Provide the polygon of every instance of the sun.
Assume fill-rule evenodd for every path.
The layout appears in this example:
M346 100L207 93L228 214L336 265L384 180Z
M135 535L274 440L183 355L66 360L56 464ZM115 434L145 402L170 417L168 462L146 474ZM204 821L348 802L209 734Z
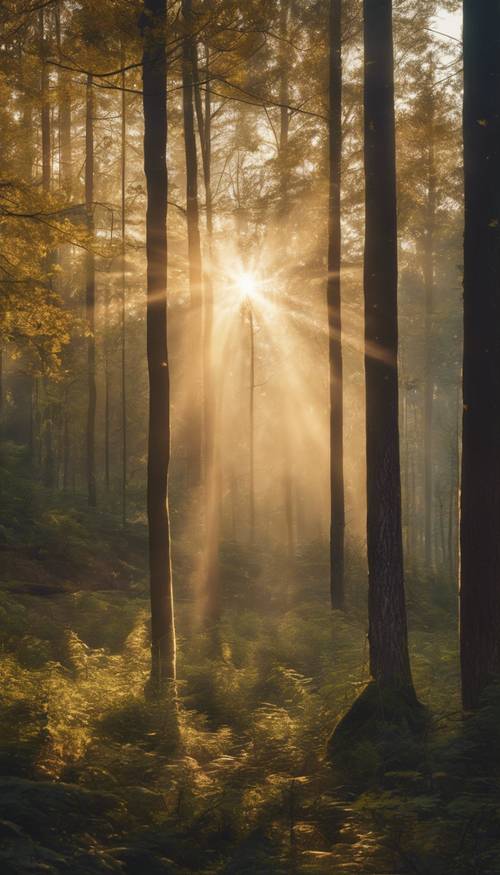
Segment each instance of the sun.
M248 272L242 272L237 278L236 283L237 289L242 303L247 303L255 299L258 293L257 290L258 283L254 275Z

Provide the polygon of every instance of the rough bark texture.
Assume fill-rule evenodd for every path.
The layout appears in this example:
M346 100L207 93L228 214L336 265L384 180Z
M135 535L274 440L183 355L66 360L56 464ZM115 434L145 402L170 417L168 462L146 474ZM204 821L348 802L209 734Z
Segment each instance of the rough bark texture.
M165 28L166 24L166 0L145 0L143 23L144 46L143 61L144 159L147 193L146 238L147 266L147 349L149 380L149 417L147 499L149 543L152 649L151 690L158 695L175 680L175 644L168 495L168 475L170 456L170 390L167 333L167 233L166 229L168 186L166 159L167 129Z
M86 437L86 461L88 502L90 506L96 506L95 438L96 402L96 361L95 338L95 256L90 243L86 255L86 316L89 333L87 340L87 372L88 394ZM92 76L88 74L86 92L86 153L85 176L85 195L87 226L90 238L93 234L94 226L93 213L94 191L94 156L93 123L94 105Z
M373 678L380 683L400 687L412 687L408 650L403 567L398 419L397 320L397 232L392 18L392 0L364 0L364 31L365 51L364 74L366 215L364 280L365 314L366 439L367 461L367 531L369 578L369 632L370 666Z
M466 709L478 707L483 688L500 673L500 315L500 4L496 2L480 3L475 0L464 0L464 139L465 199L464 277L463 442L461 505L461 659L463 704Z
M330 0L330 61L329 84L329 232L327 298L329 337L330 426L330 491L331 509L330 532L330 581L331 603L333 608L340 609L344 608L344 534L345 524L343 458L343 372L341 334L341 281L340 277L341 261L341 167L342 141L341 120L342 76L341 37L341 0Z

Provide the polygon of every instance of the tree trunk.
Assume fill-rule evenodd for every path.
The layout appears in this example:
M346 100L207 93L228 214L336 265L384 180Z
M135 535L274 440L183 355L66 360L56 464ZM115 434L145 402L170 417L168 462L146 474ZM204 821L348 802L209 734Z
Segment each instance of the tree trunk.
M94 185L94 156L93 123L94 106L92 77L89 73L87 77L86 94L86 133L85 196L87 227L89 238L87 246L85 271L86 277L86 317L89 334L87 340L87 373L88 395L86 434L86 454L88 503L92 507L96 507L95 436L96 402L96 363L95 340L95 256L92 248L93 244L94 221L93 217Z
M121 298L120 302L121 318L120 332L121 336L121 404L122 470L121 497L122 501L122 525L126 526L127 518L127 420L126 365L126 157L126 112L125 71L121 77L121 163L120 167L121 173ZM125 64L125 56L122 47L121 58L122 68Z
M219 554L221 499L219 461L215 441L215 434L217 418L217 398L214 385L212 352L213 348L213 215L211 173L211 105L209 55L208 45L205 45L205 99L203 108L200 88L197 47L193 45L194 98L201 151L206 207L206 224L208 247L208 258L204 262L203 292L203 454L205 506L205 614L208 623L218 619L220 612L219 565Z
M109 495L110 489L110 378L109 333L110 328L109 311L109 290L106 285L104 292L104 352L104 448L104 462L105 484L106 493Z
M249 537L250 545L253 546L255 539L255 335L253 311L250 303L248 304L247 317L249 329Z
M341 37L341 19L342 5L341 0L331 0L330 7L329 148L329 229L327 299L329 336L330 433L330 492L331 496L330 545L330 591L332 608L344 609L344 535L345 523L343 457L343 372L341 330L341 168L342 142L341 120L342 78Z
M432 356L433 344L432 338L435 276L434 261L436 210L436 174L434 148L434 103L432 95L432 80L429 84L430 98L429 103L427 161L427 187L426 222L424 234L423 269L425 304L425 349L424 422L424 497L425 541L425 569L428 574L433 571L433 411L434 381Z
M393 69L392 0L364 0L364 111L366 208L364 281L365 315L366 440L367 462L367 532L369 579L369 642L371 675L380 685L413 690L408 650L403 567L398 409L397 238L394 95Z
M288 153L290 116L288 107L289 101L289 47L287 43L290 0L280 0L279 29L281 39L279 56L280 62L280 126L279 149L280 189L280 199L279 212L282 220L287 218L288 210L289 157Z
M463 411L461 514L461 663L463 704L466 709L477 708L485 686L500 675L500 320L500 7L497 2L479 3L475 0L464 0L464 155L465 189Z
M165 44L166 0L145 0L143 22L143 62L144 162L147 192L146 239L147 265L147 348L149 383L149 414L147 500L148 515L152 646L151 691L158 696L175 680L175 638L171 559L171 546L168 501L168 476L170 456L170 390L167 333L167 214L168 184L166 160L167 130L166 57Z
M193 378L193 406L191 417L189 441L190 451L190 468L191 482L195 485L200 482L202 467L202 327L202 264L199 222L198 187L198 167L194 119L193 86L194 72L196 68L195 55L196 48L192 33L193 25L192 0L182 0L182 11L184 31L182 55L183 113L186 172L186 195L189 279L191 308L190 333L190 345L193 364L191 371Z
M42 150L42 191L47 194L50 190L51 166L51 136L50 113L49 84L49 69L46 62L47 54L47 43L45 31L45 11L42 7L39 14L40 44L41 68L41 128Z
M71 198L72 186L72 158L71 135L71 90L69 82L69 72L60 68L57 73L58 91L58 116L59 138L59 184L67 196ZM56 39L58 58L62 62L62 42L60 18L60 1L55 6L56 20Z

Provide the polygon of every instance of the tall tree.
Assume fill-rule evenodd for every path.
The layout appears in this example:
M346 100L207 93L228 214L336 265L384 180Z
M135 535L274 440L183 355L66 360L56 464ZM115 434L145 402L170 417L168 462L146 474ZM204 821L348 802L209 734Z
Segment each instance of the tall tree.
M217 416L217 398L213 375L213 340L214 306L213 283L214 257L213 228L212 161L212 107L210 83L210 54L208 42L204 44L204 67L205 93L203 102L201 91L197 44L195 40L192 53L194 85L194 98L201 154L205 197L207 249L203 262L203 409L203 454L205 517L205 555L204 572L205 616L209 623L217 619L220 611L219 567L220 511L219 467L215 435Z
M95 336L95 255L93 249L93 241L94 221L93 217L94 191L94 103L92 74L87 77L86 92L86 126L85 149L85 198L87 227L89 239L86 255L85 273L86 291L86 316L88 328L87 349L87 390L86 459L88 504L93 507L97 504L95 460L96 398L96 359Z
M122 522L125 527L127 519L127 488L128 464L127 425L126 360L127 356L126 343L126 224L126 173L127 169L126 116L126 87L125 70L121 75L121 145L120 166L121 200L121 256L120 263L121 279L120 312L121 323L120 328L121 350L121 407L122 471L121 493L122 501ZM122 69L125 65L125 56L122 45L121 56Z
M341 116L342 102L342 63L341 46L342 0L331 0L330 7L329 126L329 229L327 297L329 335L330 430L330 587L332 608L344 608L344 535L345 523L343 457L343 373L341 327L341 182L342 126Z
M46 31L46 10L42 7L39 14L40 57L41 61L41 77L40 88L41 110L42 176L42 186L44 193L48 193L50 189L51 175L51 120L49 90L49 68L47 62L48 37Z
M427 573L431 572L433 567L433 456L434 380L432 354L433 348L433 319L435 288L435 246L436 210L435 121L434 113L435 109L433 64L431 59L424 87L423 102L426 108L426 132L425 179L425 223L423 239L422 267L425 301L425 374L424 397L424 497L425 531L425 565Z
M143 60L144 164L147 192L146 237L147 271L147 351L149 382L149 413L147 499L149 543L152 652L151 689L156 695L175 680L175 637L168 496L168 477L170 457L170 387L167 330L167 216L168 182L166 159L167 132L166 55L166 0L145 0L142 22L143 36Z
M392 0L364 0L364 97L365 241L364 274L367 490L367 530L369 585L369 642L371 675L380 685L413 691L408 649L403 564L398 413L397 232Z
M194 116L194 72L197 67L195 58L196 46L193 34L193 21L192 0L182 0L182 11L184 31L182 50L182 79L184 138L186 169L186 214L187 222L189 279L191 302L191 331L190 336L191 352L194 362L192 370L194 382L193 406L189 439L190 447L190 471L193 484L200 481L202 465L202 274L202 262L199 220L198 185L198 168Z
M463 704L466 709L478 707L482 692L489 682L500 675L500 383L500 8L499 2L478 3L473 0L464 0L464 111L463 120L465 187L463 408L463 435L461 513L461 663Z

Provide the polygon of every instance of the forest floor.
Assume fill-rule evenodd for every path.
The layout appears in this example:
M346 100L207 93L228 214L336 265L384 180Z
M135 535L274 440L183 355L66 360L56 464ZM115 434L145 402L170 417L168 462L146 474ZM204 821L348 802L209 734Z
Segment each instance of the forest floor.
M0 489L3 524L0 529L0 871L6 875L30 873L226 873L319 873L421 873L425 875L497 875L500 871L500 697L495 690L477 717L463 721L459 708L455 597L445 581L408 581L412 662L419 696L432 717L425 737L416 739L406 728L382 727L377 738L355 741L342 762L328 764L325 755L327 735L367 681L365 574L353 548L349 564L349 611L344 615L330 612L327 594L327 553L323 544L301 548L293 562L275 550L250 552L233 542L221 546L221 573L225 609L218 628L218 646L200 629L189 582L193 562L189 543L175 543L179 693L178 711L144 700L144 686L148 675L146 537L143 523L129 524L124 532L113 515L88 511L82 502L51 495L25 476L21 452L11 447L2 454Z

